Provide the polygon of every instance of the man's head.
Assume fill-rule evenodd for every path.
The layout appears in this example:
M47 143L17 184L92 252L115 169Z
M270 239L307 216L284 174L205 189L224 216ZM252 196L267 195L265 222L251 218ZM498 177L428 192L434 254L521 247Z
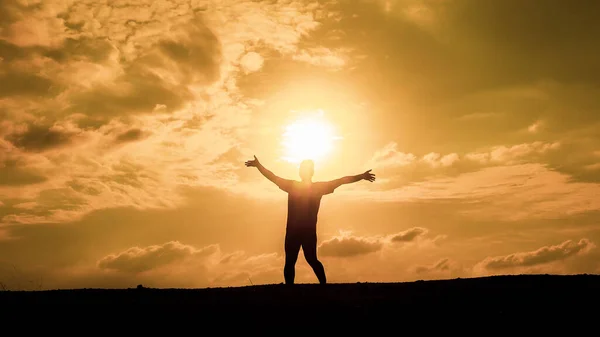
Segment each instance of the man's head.
M309 181L312 179L314 172L314 162L311 160L305 160L300 163L299 172L299 174L302 180L305 181Z

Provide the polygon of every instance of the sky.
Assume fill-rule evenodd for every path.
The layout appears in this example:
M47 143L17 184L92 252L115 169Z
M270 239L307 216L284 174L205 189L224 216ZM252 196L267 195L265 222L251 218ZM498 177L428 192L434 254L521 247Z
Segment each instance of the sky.
M506 274L542 273L561 274L600 273L600 64L598 43L600 7L599 1L435 0L113 0L2 0L0 8L0 289L128 288L138 285L166 288L242 286L283 282L283 252L287 195L243 162L256 156L264 166L283 178L298 179L298 160L315 157L315 182L372 170L378 179L342 186L322 200L317 230L319 259L323 262L329 282L397 282ZM300 252L295 281L305 284L318 281Z

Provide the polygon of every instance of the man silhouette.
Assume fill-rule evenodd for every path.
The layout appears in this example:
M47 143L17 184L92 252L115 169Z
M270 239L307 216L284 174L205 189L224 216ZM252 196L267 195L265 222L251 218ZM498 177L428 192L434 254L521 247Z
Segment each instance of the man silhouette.
M253 160L246 161L245 166L250 167L255 167L268 179L274 183L282 190L288 193L288 208L285 241L285 255L284 278L286 284L293 284L295 277L295 266L301 246L302 247L306 261L310 265L321 284L326 284L326 277L323 265L317 258L317 236L316 232L317 216L322 196L332 193L339 186L364 180L373 182L376 176L369 170L361 174L341 178L324 182L312 182L314 171L314 163L310 160L302 161L299 168L300 181L284 179L277 176L261 164L255 155Z

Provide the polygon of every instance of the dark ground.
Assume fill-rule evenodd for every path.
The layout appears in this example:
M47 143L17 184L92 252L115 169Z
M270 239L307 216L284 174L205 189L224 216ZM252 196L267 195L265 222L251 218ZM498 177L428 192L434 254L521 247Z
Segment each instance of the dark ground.
M391 329L393 335L405 334L416 329L424 333L433 329L471 333L485 329L486 334L505 328L530 328L546 330L559 326L572 328L587 327L598 333L600 319L600 275L578 275L566 276L544 275L522 275L401 283L376 283L330 284L323 286L316 284L247 286L243 287L196 289L165 289L137 288L116 290L89 289L33 291L0 291L0 321L6 322L2 326L27 318L27 322L78 322L100 328L116 323L121 327L146 329L153 326L163 326L205 328L212 326L222 331L244 330L247 335L261 334L273 328L285 335L283 328L288 326L294 331L319 327L354 329Z

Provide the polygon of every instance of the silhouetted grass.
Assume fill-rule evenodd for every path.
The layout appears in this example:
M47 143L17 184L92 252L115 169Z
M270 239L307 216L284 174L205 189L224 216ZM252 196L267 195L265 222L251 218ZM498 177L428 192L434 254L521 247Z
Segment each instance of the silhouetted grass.
M504 326L518 324L551 324L576 320L584 324L594 322L598 313L597 307L600 297L600 275L517 275L445 280L420 281L401 283L352 283L320 285L316 284L300 284L288 286L282 284L198 289L158 289L141 287L126 289L87 289L28 291L5 291L0 294L0 302L3 308L13 308L11 314L46 317L57 314L63 317L77 317L83 313L104 312L116 319L131 317L142 317L146 320L161 322L194 320L207 325L217 325L224 319L231 324L242 324L255 327L265 323L267 327L301 324L313 326L342 324L410 324L415 320L421 321L452 320L461 324L492 324Z

